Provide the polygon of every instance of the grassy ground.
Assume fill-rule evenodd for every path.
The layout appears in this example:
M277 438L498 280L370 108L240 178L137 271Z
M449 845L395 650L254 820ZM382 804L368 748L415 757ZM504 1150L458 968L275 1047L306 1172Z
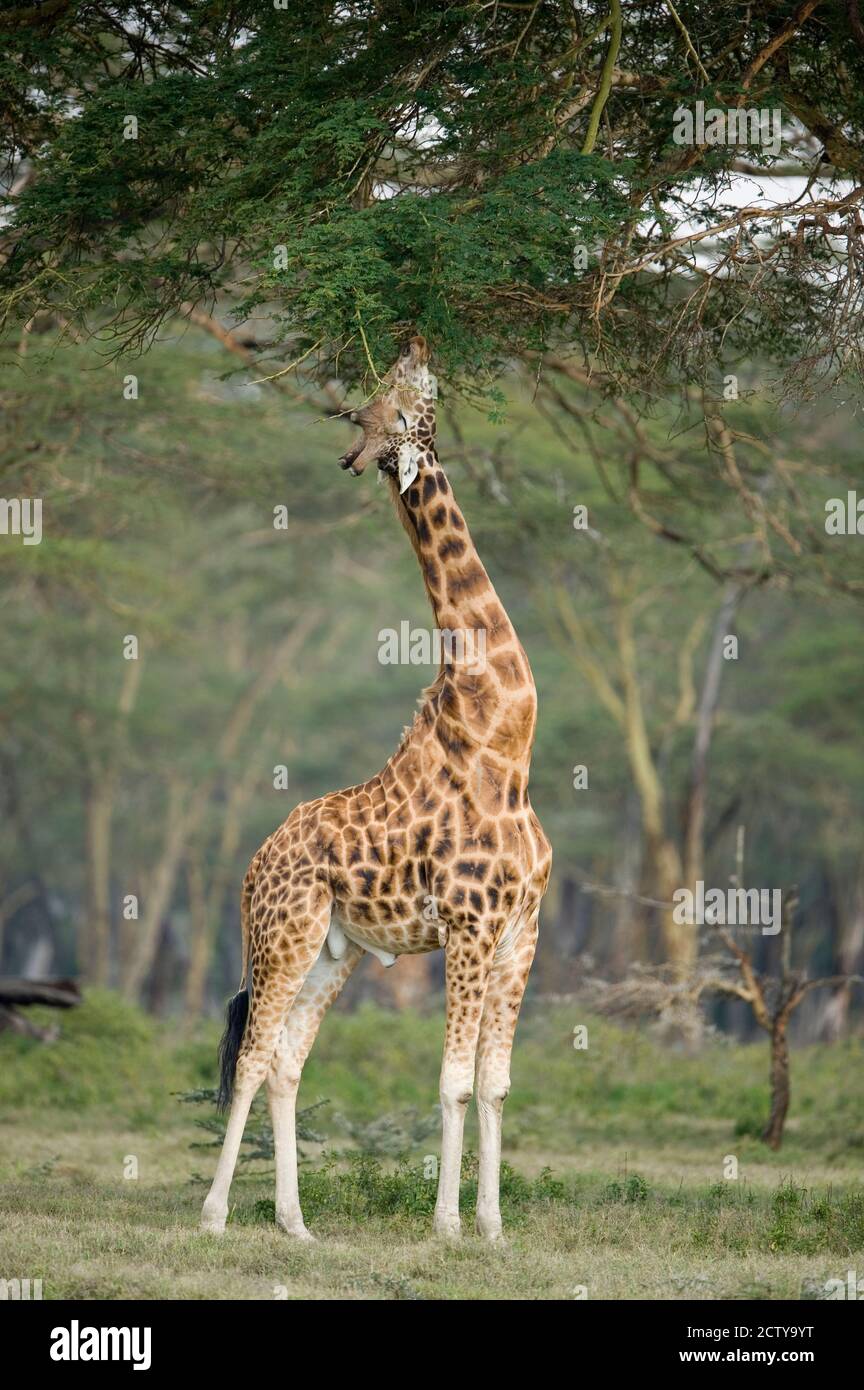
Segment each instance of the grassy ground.
M439 1017L398 1016L373 1009L329 1016L304 1077L301 1104L328 1099L306 1122L325 1142L305 1142L304 1211L318 1244L298 1247L272 1225L272 1178L266 1158L242 1165L228 1230L221 1240L197 1233L197 1218L216 1155L195 1119L209 1116L208 1106L180 1102L176 1094L213 1084L215 1027L181 1038L103 994L63 1019L61 1040L50 1047L5 1037L0 1042L0 1277L42 1278L44 1298L572 1299L813 1297L825 1280L864 1270L864 1134L862 1042L802 1050L793 1055L793 1111L782 1155L772 1155L757 1139L767 1104L765 1049L712 1042L696 1057L662 1046L647 1035L588 1019L589 1049L572 1048L573 1011L530 1009L520 1025L505 1123L504 1216L509 1248L489 1250L470 1233L475 1159L467 1154L462 1191L467 1233L456 1248L429 1239L437 1132L431 1131L442 1025Z

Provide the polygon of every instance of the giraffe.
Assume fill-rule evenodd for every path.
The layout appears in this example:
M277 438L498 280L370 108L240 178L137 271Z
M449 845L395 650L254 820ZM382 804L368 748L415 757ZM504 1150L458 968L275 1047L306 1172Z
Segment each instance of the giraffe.
M439 632L483 634L483 661L475 644L451 640L438 673L393 756L371 780L299 805L254 854L241 893L242 972L239 991L230 1002L221 1050L221 1102L231 1107L223 1147L202 1215L202 1229L218 1234L225 1227L230 1186L251 1101L266 1080L275 1146L277 1224L296 1239L311 1239L300 1209L295 1136L296 1100L302 1069L325 1012L366 951L391 966L397 956L444 949L446 1021L439 1089L442 1117L442 1144L433 1232L448 1239L460 1235L459 1190L465 1112L476 1082L479 1126L477 1233L493 1242L502 1240L499 1189L502 1107L509 1090L513 1035L537 940L539 907L549 879L552 851L528 798L528 774L536 721L536 692L529 662L478 555L435 450L436 396L426 340L417 335L404 345L377 398L350 417L363 428L360 440L339 462L356 477L373 461L388 481L397 513L415 551Z

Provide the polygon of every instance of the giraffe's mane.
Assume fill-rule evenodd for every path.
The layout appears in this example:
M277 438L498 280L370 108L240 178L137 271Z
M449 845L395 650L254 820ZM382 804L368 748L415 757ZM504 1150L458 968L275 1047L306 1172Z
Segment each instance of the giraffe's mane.
M419 724L427 707L435 704L444 682L446 672L443 664L434 681L421 691L417 699L417 710L411 724L404 726L396 752L400 752Z

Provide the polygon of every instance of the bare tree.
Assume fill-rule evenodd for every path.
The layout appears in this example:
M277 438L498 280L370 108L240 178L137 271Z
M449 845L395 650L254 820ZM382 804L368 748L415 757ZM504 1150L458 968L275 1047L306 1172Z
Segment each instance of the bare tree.
M748 1003L759 1026L768 1033L770 1040L770 1116L761 1137L770 1148L777 1150L781 1147L791 1094L788 1031L792 1015L809 992L817 989L842 987L847 990L854 984L864 984L864 977L848 975L808 979L806 972L791 966L792 925L798 901L797 892L794 888L783 899L781 970L779 977L761 975L755 970L750 952L738 945L727 928L717 927L718 936L737 965L739 977L737 981L721 975L708 980L705 987L737 997ZM740 882L740 872L732 879L736 884Z

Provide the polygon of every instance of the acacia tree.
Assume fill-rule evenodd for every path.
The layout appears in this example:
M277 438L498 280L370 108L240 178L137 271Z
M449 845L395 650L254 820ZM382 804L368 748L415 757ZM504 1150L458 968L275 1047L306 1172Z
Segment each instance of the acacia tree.
M515 355L564 346L603 364L617 385L646 391L716 379L741 357L769 359L800 390L817 377L854 374L860 368L861 203L864 192L864 36L856 5L816 0L701 3L697 1L535 0L530 4L299 0L283 8L248 2L91 4L83 0L52 0L0 12L8 218L1 289L7 318L25 324L45 310L108 336L118 352L144 346L168 314L220 298L239 316L263 312L272 326L268 346L316 376L339 374L372 387L406 325L418 326L433 339L444 376L485 381ZM740 197L740 179L768 170L789 177L787 195ZM724 116L686 126L698 102ZM757 119L763 109L771 118L767 141Z

